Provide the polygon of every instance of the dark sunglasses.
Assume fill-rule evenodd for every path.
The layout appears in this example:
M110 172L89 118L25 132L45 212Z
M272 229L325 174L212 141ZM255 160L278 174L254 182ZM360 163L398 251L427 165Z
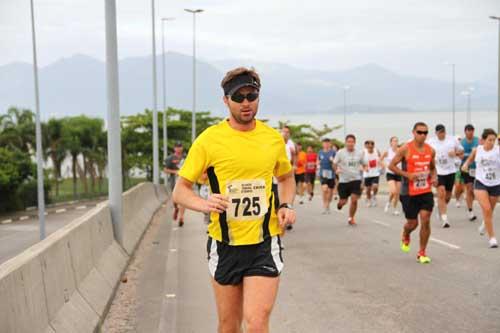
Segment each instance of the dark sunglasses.
M230 97L232 101L237 103L241 103L246 99L250 102L252 102L256 100L259 96L259 93L257 92L252 92L245 95L239 93L235 93L232 95Z
M418 130L415 132L419 135L428 135L429 132L427 131L422 131Z

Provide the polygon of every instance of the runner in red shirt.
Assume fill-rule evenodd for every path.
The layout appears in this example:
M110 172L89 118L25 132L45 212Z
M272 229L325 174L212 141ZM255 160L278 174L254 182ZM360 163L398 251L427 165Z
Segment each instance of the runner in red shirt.
M307 192L309 193L309 201L311 201L313 197L314 193L314 185L316 176L317 162L317 155L314 151L312 146L308 146L307 149L306 161L305 172L305 180L307 188Z
M418 227L419 218L421 223L420 238L420 249L417 255L417 261L423 264L430 263L431 259L426 254L426 249L431 232L430 219L434 204L434 200L432 192L432 185L437 186L437 174L435 164L435 151L431 146L425 143L428 132L428 128L425 123L419 122L414 125L413 130L414 139L406 144L398 150L391 162L389 168L394 173L403 177L400 198L407 221L403 230L401 245L402 252L410 252L410 234ZM402 161L402 167L401 169L396 165Z

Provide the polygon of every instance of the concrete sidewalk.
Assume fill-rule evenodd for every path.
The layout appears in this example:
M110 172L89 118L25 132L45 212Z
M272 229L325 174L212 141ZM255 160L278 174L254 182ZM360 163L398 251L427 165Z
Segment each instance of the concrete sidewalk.
M477 234L478 223L467 222L464 208L458 209L450 205L449 216L453 226L449 229L441 229L436 221L433 222L433 238L427 251L434 261L428 265L417 264L415 258L418 247L418 233L414 233L411 254L404 254L398 249L403 218L385 214L382 207L366 208L361 202L357 221L359 225L355 228L347 227L346 210L328 215L321 215L319 196L312 201L297 207L298 221L295 229L284 238L284 251L285 267L277 303L272 316L271 332L469 332L500 333L500 251L487 248L485 239ZM217 322L215 307L206 260L206 228L202 221L202 214L187 212L185 227L179 229L171 223L169 208L164 208L161 222L148 242L155 245L143 259L142 269L138 273L135 316L135 324L130 327L130 332L216 332Z

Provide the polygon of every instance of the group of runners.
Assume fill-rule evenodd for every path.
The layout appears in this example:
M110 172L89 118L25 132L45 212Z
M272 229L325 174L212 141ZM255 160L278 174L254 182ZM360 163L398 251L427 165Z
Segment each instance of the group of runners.
M261 85L260 76L252 69L240 67L228 72L222 81L223 101L228 110L228 118L204 131L194 142L185 159L180 146L165 164L165 172L177 177L172 197L176 207L174 213L182 226L181 208L209 214L207 249L208 265L217 304L219 332L241 332L243 326L246 332L268 332L270 315L275 301L283 265L281 235L295 223L296 216L293 204L297 194L299 205L313 199L315 179L319 178L322 196L323 214L330 214L332 201L338 195L337 209L341 210L350 200L348 226L356 226L356 211L363 187L367 197L367 206L377 206L378 181L385 170L390 192L389 200L383 209L388 213L399 214L397 207L401 203L406 219L401 238L401 251L410 251L410 236L420 223L420 248L416 259L421 263L430 263L426 250L431 231L430 220L434 205L433 187L437 188L438 213L443 227L448 228L451 224L446 211L457 176L465 183L469 220L475 220L472 203L476 199L482 210L483 221L480 231L488 234L490 247L497 247L492 218L493 211L500 193L500 151L495 130L485 129L480 139L475 138L473 126L468 125L461 143L447 135L444 125L435 126L436 138L428 139L429 128L424 122L417 122L412 129L413 139L400 145L396 137L391 138L389 150L379 153L373 141L366 141L364 149L357 148L355 135L346 135L344 148L337 147L330 139L322 139L322 149L316 153L311 145L305 149L291 140L290 128L284 127L280 132L255 118L258 110ZM208 182L210 191L200 197L195 185Z

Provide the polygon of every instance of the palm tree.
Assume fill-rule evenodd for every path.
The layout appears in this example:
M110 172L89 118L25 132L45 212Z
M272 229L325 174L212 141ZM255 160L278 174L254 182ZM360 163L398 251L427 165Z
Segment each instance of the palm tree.
M64 124L63 120L59 119L50 119L45 127L45 135L46 141L45 148L47 146L46 153L51 160L53 165L53 169L55 185L56 196L60 195L59 194L59 183L61 176L61 170L62 164L67 155L67 150L64 143L63 136L63 132Z

